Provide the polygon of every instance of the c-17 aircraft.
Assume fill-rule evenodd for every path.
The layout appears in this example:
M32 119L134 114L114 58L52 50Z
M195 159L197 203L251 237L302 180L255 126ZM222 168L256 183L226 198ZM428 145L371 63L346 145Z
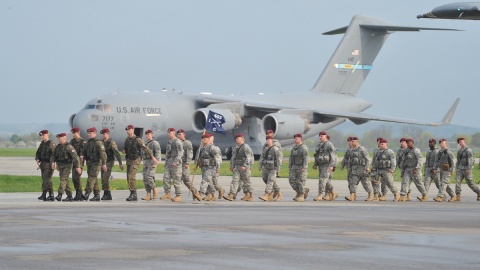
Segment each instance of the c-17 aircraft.
M456 3L452 3L439 6L435 8L431 11L427 13L418 15L417 16L418 19L422 18L439 19L464 20L480 20L480 12L479 8L480 6L480 2L458 2Z
M176 91L153 91L112 93L89 101L83 109L70 117L69 123L71 127L80 127L81 135L86 138L86 129L94 126L98 129L109 128L112 139L122 148L126 137L125 127L130 124L135 125L135 135L142 137L144 131L151 129L162 146L168 142L166 131L169 127L185 130L187 138L192 141L194 148L199 148L203 131L210 110L223 115L226 121L223 125L227 135L218 134L214 142L225 151L227 158L231 155L231 148L235 143L235 134L242 133L256 156L260 156L265 139L265 130L274 130L276 139L283 145L294 144L293 135L299 133L305 138L315 136L321 131L327 130L344 122L348 119L356 124L361 124L371 121L381 121L425 125L441 125L449 123L460 100L456 100L441 122L430 122L364 114L360 113L373 105L368 102L355 96L366 78L372 69L374 60L390 34L399 31L442 30L454 30L446 29L396 26L381 19L358 15L353 17L349 26L324 33L326 35L345 34L321 75L310 91L301 92L233 96L202 93L191 95Z

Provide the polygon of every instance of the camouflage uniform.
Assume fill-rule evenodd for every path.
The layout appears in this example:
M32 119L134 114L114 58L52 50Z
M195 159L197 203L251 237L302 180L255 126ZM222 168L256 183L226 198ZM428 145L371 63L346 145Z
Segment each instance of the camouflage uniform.
M434 170L439 171L439 175L440 177L439 182L439 186L438 197L444 197L444 191L446 191L452 198L456 196L450 185L450 180L451 174L454 170L455 159L454 155L452 151L448 149L445 149L437 152L434 166Z
M52 181L51 179L53 174L53 170L51 164L51 156L55 148L55 143L49 140L41 142L39 148L37 149L35 159L41 162L39 166L41 170L42 182L42 192L49 192L53 197L53 192Z
M382 150L378 147L374 150L373 154L372 163L372 167L370 175L371 177L371 181L372 189L374 194L380 194L381 177L380 176L374 165L375 161L378 157L378 155Z
M251 171L251 167L253 163L253 153L249 145L244 142L241 146L236 145L233 151L233 155L230 161L230 167L233 171L233 175L232 180L230 187L230 193L236 194L238 190L240 180L243 184L243 190L245 194L249 193L253 195L253 188L250 181ZM245 166L245 170L240 169Z
M351 149L349 155L348 165L349 173L349 187L350 193L356 193L356 188L359 182L361 182L363 187L367 192L368 194L372 194L372 188L368 179L368 175L366 171L370 166L370 162L367 150L362 146L358 146Z
M116 142L111 139L106 140L108 141L101 141L103 142L107 158L106 167L107 165L107 170L105 171L101 170L102 188L103 191L109 191L110 189L109 184L110 178L114 164L116 158L120 166L121 164L122 166L122 161Z
M289 183L293 190L297 192L298 196L303 196L305 193L305 188L306 180L308 169L309 156L308 151L308 146L301 144L299 145L294 145L291 150L291 154L289 160Z
M139 166L141 162L141 150L143 149L148 156L153 157L153 154L150 149L146 146L141 138L136 136L127 137L124 144L124 151L126 155L127 175L127 180L129 187L130 192L136 192L136 174Z
M59 171L60 183L58 193L60 199L65 192L68 198L72 198L72 194L70 186L68 179L72 170L72 163L74 168L80 168L80 159L76 152L75 148L69 143L59 144L56 146L50 159L51 163L56 163Z
M99 195L98 179L97 178L99 170L101 170L101 166L106 165L107 158L104 145L101 140L94 138L88 140L86 144L82 155L86 161L87 169L87 177L88 175L87 184L85 190L85 199L88 199L88 195L93 191L95 196Z
M419 192L424 196L426 195L425 187L422 182L422 178L421 169L423 160L423 156L418 148L415 147L411 149L410 148L406 148L403 161L402 159L402 164L404 172L402 180L400 196L405 196L410 188L411 181L413 180Z
M213 195L215 192L215 190L218 191L222 190L222 187L218 182L219 173L216 172L220 170L220 167L222 163L222 156L221 151L219 147L215 145L212 145L212 150L210 151L214 153L216 166L212 172L212 181L209 185L207 189L207 193L209 193ZM213 161L214 160L210 161L213 162Z
M346 166L347 168L347 182L350 183L350 171L348 166L349 162L350 155L351 149L352 148L347 148L345 152L344 156L341 163L341 170L343 170Z
M424 184L426 192L428 193L433 179L433 181L438 189L440 189L439 180L439 173L438 171L434 172L435 159L439 151L438 148L435 147L433 150L431 149L427 152L424 167Z
M317 144L314 156L315 160L314 167L318 167L319 175L319 188L318 190L319 194L323 193L332 192L333 188L331 181L332 172L329 171L329 167L336 167L337 160L337 156L336 149L330 141L324 141L326 142L321 142Z
M77 138L72 138L70 142L70 143L75 149L78 156L81 156L85 147L86 142L81 138L75 139ZM74 187L78 194L82 192L81 173L80 174L75 170L73 170L72 175L72 179ZM80 166L83 168L85 162L82 159Z
M164 184L164 189L165 193L171 193L171 180L173 180L175 190L175 194L180 197L181 193L182 163L183 151L184 153L182 142L177 138L172 138L167 144L166 149L165 164L165 168L163 180Z
M142 148L141 154L143 161L143 178L144 186L148 194L152 189L156 188L155 181L156 165L154 168L154 162L151 156L147 155ZM161 147L157 140L152 140L144 144L149 148L153 155L157 160L161 160Z
M391 171L395 171L396 167L396 160L395 153L391 149L387 149L383 150L382 149L378 149L376 156L372 163L374 163L372 167L376 174L378 178L380 178L381 183L387 187L393 194L397 194L398 190L394 185L393 176ZM377 191L378 193L378 188Z
M457 195L461 195L461 184L464 178L466 180L467 184L470 188L470 189L476 193L480 196L480 190L477 185L473 181L473 175L472 171L474 167L474 156L473 152L469 147L465 147L458 150L457 155L457 159L456 166L457 170L456 175L456 181L455 192Z
M404 171L403 166L403 162L406 148L400 148L397 150L396 159L396 165L398 169L399 167L401 174L401 179L403 180ZM382 181L381 186L382 195L386 195L388 191L385 182ZM410 192L410 188L409 187L408 192Z
M183 140L182 143L183 147L182 166L182 174L181 178L183 182L189 189L190 190L192 190L190 178L190 164L192 160L193 156L193 147L191 141L187 140Z
M264 147L262 153L258 166L259 169L262 169L262 178L265 184L266 184L265 193L268 194L272 193L273 191L280 192L280 188L276 182L276 174L280 169L282 162L281 156L282 157L281 151L275 144L270 147L266 146L268 147Z
M221 153L219 152L219 148L211 144L209 144L199 149L197 157L198 163L202 171L202 179L199 192L203 194L214 194L215 190L212 185L213 176L216 175L216 170L219 170L220 168ZM220 156L220 159L217 157Z

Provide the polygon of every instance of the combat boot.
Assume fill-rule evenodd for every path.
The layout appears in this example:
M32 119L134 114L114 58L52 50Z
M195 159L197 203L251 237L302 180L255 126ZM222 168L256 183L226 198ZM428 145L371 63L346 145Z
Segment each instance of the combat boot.
M218 199L215 194L212 194L211 200L209 201L217 201Z
M205 201L210 201L212 197L213 196L209 193L207 194L206 195L203 199Z
M426 202L428 199L429 198L428 195L425 194L425 195L420 196L422 197L419 196L416 198L422 202Z
M322 195L322 193L320 192L317 197L316 197L312 200L317 201L322 201L323 200ZM327 192L326 196L328 194Z
M245 201L250 201L250 202L255 200L255 199L252 193L248 192L247 191L248 196Z
M480 192L478 193L477 194L477 201L480 201Z
M455 202L457 200L457 196L453 196L447 201L450 202Z
M158 198L159 197L159 193L157 188L154 188L153 191L153 196L152 200L154 200Z
M297 199L300 195L300 194L297 190L295 197L293 199L295 202Z
M394 200L392 201L396 202L399 201L400 197L399 193L395 193L394 196Z
M308 196L308 194L310 190L309 188L305 188L304 191L304 198L305 200Z
M45 201L46 197L46 195L47 191L43 191L40 197L38 197L38 201L39 200Z
M375 193L374 198L373 196L372 201L379 201L379 194L377 193Z
M407 201L406 200L406 196L402 195L401 195L398 200L398 201L403 202Z
M328 201L332 200L332 193L330 192L325 192L325 196L323 196L322 200L324 200ZM316 199L315 197L314 200ZM321 194L320 192L319 194Z
M105 190L104 189L103 196L102 195L101 200L106 200L107 191Z
M144 197L140 199L148 201L152 200L151 193L151 191L147 191L147 193L145 197Z
M159 198L162 200L168 200L172 199L170 192L166 193L161 197Z
M76 194L74 198L72 199L75 201L83 201L83 197L81 191L76 191Z
M234 199L235 194L233 193L229 193L228 196L226 196L222 197L226 200L231 201L235 200Z
M462 200L461 195L462 194L457 194L456 197L456 201L460 201L459 202Z
M268 201L273 201L274 200L273 193L274 192L270 192L269 194L268 192Z
M219 191L219 193L218 198L221 199L223 198L225 193L225 189L223 188L222 187Z
M82 195L83 200L87 201L89 197L89 196L91 193L92 192L88 192L86 190L84 195Z
M443 197L440 197L438 196L433 199L433 200L437 202L443 202Z
M61 201L68 202L72 202L73 200L72 196L70 195L68 196L64 199Z
M265 193L265 194L259 197L259 199L263 200L264 201L269 201L269 197L268 199L269 195L269 193Z
M173 202L181 202L182 200L182 199L181 195L176 195L175 197L170 200Z
M355 193L351 193L350 196L346 196L345 199L349 201L355 201L356 197L355 195L357 195Z
M411 193L411 192L412 191L408 192L405 200L407 201L411 201L412 200Z
M106 192L106 196L105 200L112 200L111 190L110 192L110 190L106 190L108 191L104 191Z
M248 192L246 193L245 194L241 199L243 201L245 201L248 197Z
M45 199L48 201L55 201L55 198L53 194L54 194L53 191L54 190L49 190L49 196Z
M277 197L273 200L275 201L279 202L277 201L282 201L283 200L283 196L281 192L279 190Z
M336 191L332 190L331 194L330 192L331 197L330 201L335 201L338 197L338 193Z
M379 201L387 201L387 197L386 194L383 194L383 195L379 197Z
M100 201L100 197L99 194L94 194L94 197L91 198L90 201Z
M198 192L200 193L194 193L192 194L195 200L196 198L199 202L200 201L202 200L203 192Z
M56 195L55 200L60 201L62 200L62 194L57 194L57 197Z
M372 201L373 199L373 194L371 193L369 193L367 199L366 197L365 201Z
M132 190L130 196L125 200L128 201L137 201L138 199L137 195L136 190Z
M297 202L304 202L305 200L305 194L299 194L299 195L296 199Z

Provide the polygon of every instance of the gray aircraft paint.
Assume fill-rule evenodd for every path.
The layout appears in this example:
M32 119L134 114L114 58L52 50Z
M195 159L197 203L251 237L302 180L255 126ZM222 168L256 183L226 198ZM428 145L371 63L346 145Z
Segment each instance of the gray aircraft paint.
M480 2L459 2L455 3L452 3L439 6L435 8L431 11L427 13L418 15L417 16L418 19L422 18L439 19L462 20L480 20Z

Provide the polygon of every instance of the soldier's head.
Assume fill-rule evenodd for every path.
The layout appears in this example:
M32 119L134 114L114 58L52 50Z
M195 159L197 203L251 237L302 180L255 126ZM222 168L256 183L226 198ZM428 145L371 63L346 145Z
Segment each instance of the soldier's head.
M380 137L376 139L377 145L379 148L380 146L380 142L384 139Z
M205 145L211 144L211 140L212 134L209 134L207 133L203 135L202 138L202 144Z
M171 139L175 138L176 134L176 129L172 127L167 129L167 134L169 138L170 139Z
M47 130L43 130L39 132L39 136L41 136L43 142L44 141L48 141L49 139L49 131Z
M407 139L405 138L401 138L400 141L400 147L403 149L407 147L406 141Z
M95 127L91 127L93 128L89 128L88 127L87 132L89 139L91 139L96 138L97 134L96 131L97 131Z
M267 130L266 132L266 136L271 136L273 139L274 135L274 131L272 130Z
M414 140L410 138L408 139L406 139L406 144L409 149L413 149L414 147Z
M215 143L214 142L214 136L215 135L211 134L210 141L211 144Z
M100 133L102 136L102 137L105 141L109 139L110 135L109 132L110 134L110 130L107 128L103 129L100 132Z
M461 148L467 147L466 146L465 138L461 137L462 138L457 138L457 142Z
M347 143L349 147L352 147L352 137L348 137L347 139Z
M434 149L436 144L436 140L433 138L432 138L427 142L429 143L429 147L430 149Z
M323 131L319 133L319 138L320 142L326 142L328 140L327 136L329 135L325 132Z
M266 143L270 148L273 144L273 137L271 136L266 136Z
M358 146L359 145L359 141L358 137L351 137L351 142L352 148L354 148Z
M58 139L58 143L61 144L65 144L67 139L66 133L59 133L61 134L57 134L56 136Z
M446 149L447 147L447 140L445 138L441 138L443 139L440 139L439 144L442 149Z
M147 130L145 133L145 137L147 140L148 141L154 140L153 139L153 131L151 130Z
M179 129L177 132L177 138L183 141L185 140L185 131L183 129Z
M76 139L80 138L80 128L72 128L71 131L73 138L78 138Z
M302 134L295 134L294 137L295 144L298 145L302 144L302 139L303 141Z
M134 136L134 131L135 127L132 125L128 125L125 129L127 133L127 136L130 137Z
M237 134L236 133L235 138L237 145L242 145L245 141L244 135L242 134Z
M383 150L386 150L388 147L388 142L387 140L382 138L380 141L378 141L379 148Z

